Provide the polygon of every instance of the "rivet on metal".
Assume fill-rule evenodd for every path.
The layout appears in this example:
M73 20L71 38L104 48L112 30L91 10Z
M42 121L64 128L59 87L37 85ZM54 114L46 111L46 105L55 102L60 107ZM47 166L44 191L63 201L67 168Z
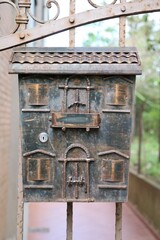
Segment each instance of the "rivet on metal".
M126 11L126 7L124 6L122 6L121 9L122 12L125 12Z
M71 22L69 23L74 23L75 21L75 19L72 15L69 20Z
M26 33L23 32L19 33L19 37L20 39L24 39L25 38L25 34Z

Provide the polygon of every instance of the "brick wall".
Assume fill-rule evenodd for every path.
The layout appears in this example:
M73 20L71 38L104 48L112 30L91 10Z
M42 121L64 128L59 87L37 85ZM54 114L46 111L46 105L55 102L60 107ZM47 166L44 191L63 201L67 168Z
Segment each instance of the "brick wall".
M7 240L8 238L12 239L15 235L16 219L16 185L17 179L16 181L17 173L16 175L17 167L17 121L17 111L16 109L17 101L16 80L12 81L15 76L8 75L8 67L9 59L11 54L11 50L7 50L9 51L0 52L0 240ZM14 15L13 8L5 3L0 6L0 36L4 36L4 35L9 33L12 28ZM16 120L16 123L13 127L13 124Z

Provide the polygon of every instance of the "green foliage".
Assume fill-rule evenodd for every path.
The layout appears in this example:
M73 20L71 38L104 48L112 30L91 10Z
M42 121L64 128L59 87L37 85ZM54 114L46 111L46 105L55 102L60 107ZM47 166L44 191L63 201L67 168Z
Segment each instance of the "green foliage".
M143 74L137 81L137 88L139 93L144 96L145 99L147 99L147 104L153 105L157 105L158 106L160 102L160 65L159 67L160 59L160 27L156 22L155 20L150 18L148 14L143 14L145 15L128 17L128 24L129 28L127 40L127 45L137 46L141 59L142 62Z
M144 131L149 133L153 135L153 134L156 135L157 133L158 128L160 123L160 113L157 109L152 107L153 108L148 108L145 112L144 110L143 119L144 127Z
M158 143L155 138L153 134L148 134L144 136L142 148L142 160L141 169L142 173L148 176L155 177L153 178L160 182L160 162L157 161L158 153ZM131 145L131 166L135 167L136 169L137 165L137 161L138 143L138 139L139 138L135 137Z
M152 101L146 95L146 97L137 91L136 92L136 117L139 118L139 111L141 111L140 105L144 105L143 120L143 128L144 132L154 134L154 136L158 137L158 129L160 129L160 104L158 104L158 94L156 95L157 99L153 100L154 96L152 97Z
M106 28L102 26L105 26L109 24L106 24L106 20L105 22L101 22L95 23L90 25L90 31L87 36L86 39L83 44L86 47L105 47L114 46L118 46L118 34L117 29L112 26L109 26Z
M154 140L157 141L157 144L160 145L159 133L160 129L160 64L160 25L154 20L156 19L151 18L149 14L145 14L140 16L133 16L128 18L128 23L129 29L127 41L127 45L132 45L137 47L140 54L141 59L142 63L143 75L137 79L136 92L136 121L138 123L142 104L144 110L142 118L143 122L143 131L145 135L154 137ZM152 157L150 153L149 155L150 159L148 159L148 165L153 167L150 168L148 167L148 172L153 175L158 171L155 163L154 167L152 165ZM158 147L155 153L157 164L160 160L158 162ZM143 141L143 148L147 143ZM136 129L137 136L140 130ZM142 167L143 169L143 162Z

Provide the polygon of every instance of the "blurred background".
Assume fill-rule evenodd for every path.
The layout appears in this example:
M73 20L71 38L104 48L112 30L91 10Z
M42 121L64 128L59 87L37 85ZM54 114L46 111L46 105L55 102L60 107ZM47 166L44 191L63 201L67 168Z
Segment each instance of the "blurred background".
M126 46L133 46L137 47L141 58L143 70L142 76L137 77L136 94L132 138L130 173L129 204L124 205L124 215L123 228L124 240L146 240L159 239L160 229L160 119L160 13L151 13L137 16L127 17L127 23ZM15 239L16 233L17 193L18 167L18 154L19 150L18 145L19 118L18 107L18 77L14 75L8 75L8 69L9 61L12 50L0 52L0 167L0 240L10 240ZM35 204L25 204L24 227L24 240L36 240L65 239L66 204ZM87 240L101 239L114 239L114 204L74 204L74 240L79 239ZM76 29L76 46L97 47L107 47L118 46L119 31L118 28L118 19L90 24ZM15 12L11 6L6 4L0 4L0 37L10 33L14 27ZM55 47L68 47L69 37L69 33L66 32L29 44L29 46L40 47L38 46ZM41 0L32 0L32 5L31 12L39 19L45 20L51 19L54 14L54 9L48 10L45 6L45 1ZM77 12L81 12L91 8L87 1L76 0L76 8ZM68 16L69 8L69 0L60 1L61 9L61 13L60 17ZM35 22L30 19L29 26L31 28L35 26Z

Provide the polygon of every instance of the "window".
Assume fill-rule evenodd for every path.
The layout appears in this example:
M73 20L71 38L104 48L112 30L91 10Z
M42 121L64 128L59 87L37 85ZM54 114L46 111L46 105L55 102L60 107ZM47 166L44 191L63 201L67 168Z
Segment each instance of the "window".
M123 182L124 180L124 161L122 160L103 160L102 163L102 172L101 177L102 181L106 182L110 181L111 182Z
M125 106L127 104L128 88L126 84L118 83L112 83L107 86L107 97L106 101L107 100L106 104L108 105L112 105L115 106L113 105L117 106L115 105L121 106Z
M50 181L50 160L48 159L42 159L38 158L40 159L28 159L28 181Z
M48 105L48 85L46 84L29 84L27 85L28 91L28 101L29 105L38 106Z

